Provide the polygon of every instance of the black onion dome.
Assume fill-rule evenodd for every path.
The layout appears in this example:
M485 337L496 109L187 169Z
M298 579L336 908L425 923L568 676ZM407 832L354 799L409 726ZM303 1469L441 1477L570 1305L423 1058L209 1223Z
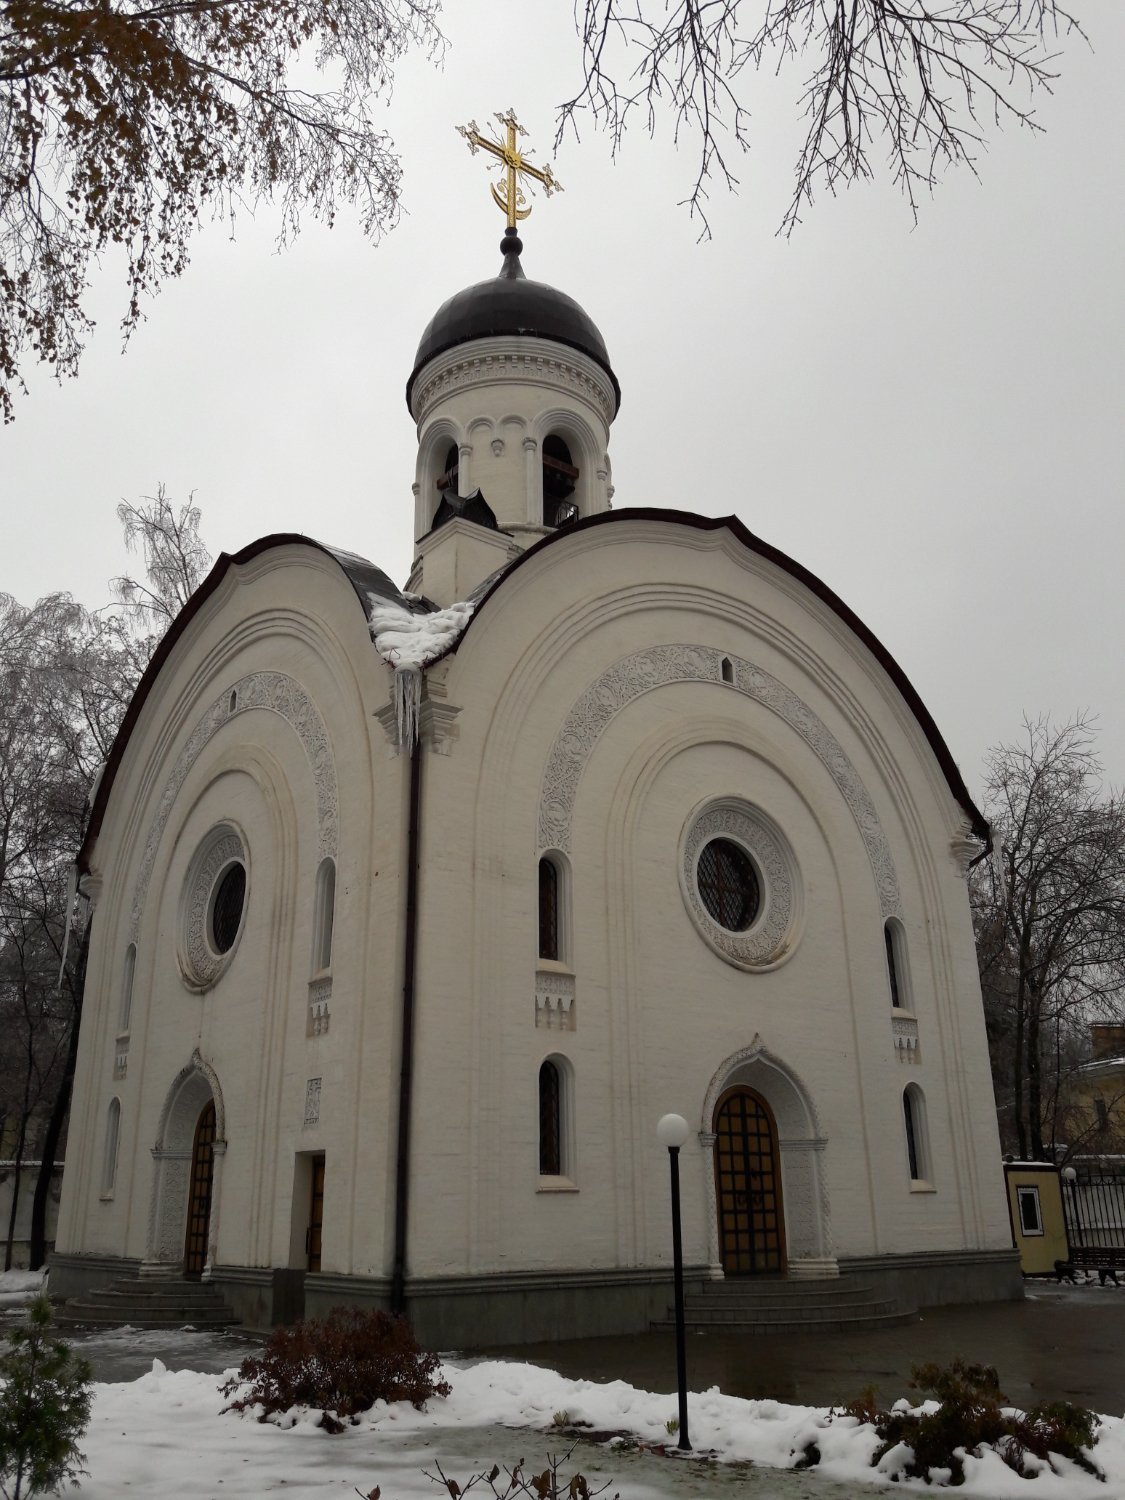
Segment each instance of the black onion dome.
M611 366L603 337L590 317L574 299L549 285L527 279L520 263L521 240L509 229L500 244L505 257L498 276L463 289L441 305L423 333L416 356L414 369L406 386L408 408L414 384L423 367L440 354L463 343L494 336L534 336L560 343L588 355L603 369L611 381L617 407L620 403L620 388Z

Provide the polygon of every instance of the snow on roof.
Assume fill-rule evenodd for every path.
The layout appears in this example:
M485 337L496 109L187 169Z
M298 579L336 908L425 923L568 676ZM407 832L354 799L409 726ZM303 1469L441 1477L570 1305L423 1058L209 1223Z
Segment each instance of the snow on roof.
M421 669L453 646L467 625L476 606L474 601L463 601L433 612L418 613L373 594L368 594L369 610L369 627L378 653L393 667Z

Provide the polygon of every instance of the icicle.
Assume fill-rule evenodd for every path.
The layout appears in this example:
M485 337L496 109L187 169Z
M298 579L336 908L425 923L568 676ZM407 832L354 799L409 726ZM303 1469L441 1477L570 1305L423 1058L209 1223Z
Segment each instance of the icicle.
M56 989L61 991L73 922L73 915L77 896L78 882L78 868L76 863L71 865L69 873L66 901L66 917L58 977Z
M397 741L399 749L408 755L412 754L418 737L422 678L421 669L416 665L399 662L394 667L393 687L396 716Z

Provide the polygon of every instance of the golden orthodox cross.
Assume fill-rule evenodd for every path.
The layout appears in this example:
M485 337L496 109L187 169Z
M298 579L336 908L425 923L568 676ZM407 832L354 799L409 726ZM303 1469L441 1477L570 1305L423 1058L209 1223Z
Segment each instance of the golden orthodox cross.
M493 200L505 214L507 226L514 230L519 220L527 219L532 206L520 207L527 202L520 183L523 177L533 178L542 185L548 198L553 191L562 191L562 186L554 177L550 166L540 169L532 165L518 149L516 137L528 134L518 122L513 109L504 114L497 113L494 118L506 129L506 140L495 140L483 136L475 121L470 121L468 126L455 127L467 141L472 155L482 148L498 159L505 171L505 179L500 185L490 184Z

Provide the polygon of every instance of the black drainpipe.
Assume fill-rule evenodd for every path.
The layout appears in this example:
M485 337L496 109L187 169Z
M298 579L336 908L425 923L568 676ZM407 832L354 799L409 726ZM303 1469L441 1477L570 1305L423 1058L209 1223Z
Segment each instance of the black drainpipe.
M408 1215L411 1110L413 1066L415 979L417 937L417 898L419 862L420 805L422 752L420 739L416 735L410 759L409 816L406 885L406 914L401 1055L395 1191L394 1252L391 1290L391 1312L397 1315L405 1310L405 1273Z

